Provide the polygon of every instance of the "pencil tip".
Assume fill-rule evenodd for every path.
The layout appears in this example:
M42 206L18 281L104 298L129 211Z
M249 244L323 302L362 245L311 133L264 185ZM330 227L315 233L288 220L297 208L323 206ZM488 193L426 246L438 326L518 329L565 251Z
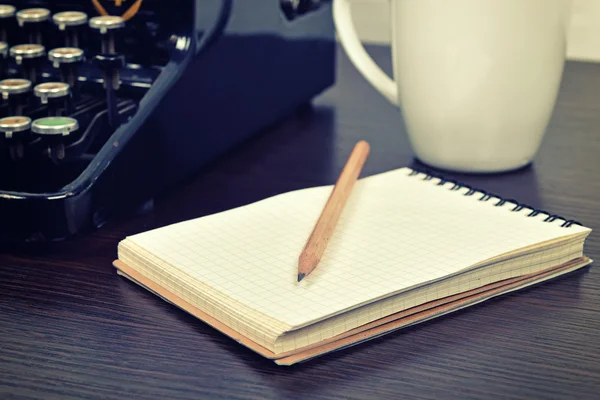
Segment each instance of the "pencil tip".
M300 273L299 275L298 273L298 282L300 282L305 276L305 274L304 273Z

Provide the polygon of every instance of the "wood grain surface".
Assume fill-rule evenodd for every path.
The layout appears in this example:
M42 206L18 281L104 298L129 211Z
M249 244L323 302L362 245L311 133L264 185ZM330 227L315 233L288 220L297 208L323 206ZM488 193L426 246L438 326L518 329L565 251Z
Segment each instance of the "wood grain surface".
M196 399L201 398L253 399L260 398L361 399L390 398L431 399L454 398L576 399L597 398L600 387L600 271L595 265L546 284L507 296L297 366L279 367L237 344L192 317L117 276L111 264L116 255L116 245L124 236L160 226L232 208L294 189L334 183L354 144L361 139L368 140L372 148L362 176L415 164L399 112L370 88L340 51L338 84L306 107L209 166L195 178L155 201L152 212L113 222L89 236L34 253L6 252L0 255L0 398ZM446 174L470 184L579 221L600 231L600 65L568 62L556 110L541 149L533 165L516 172L491 175ZM594 231L586 243L586 255L600 260L600 234ZM369 49L385 69L390 71L390 58L386 47Z

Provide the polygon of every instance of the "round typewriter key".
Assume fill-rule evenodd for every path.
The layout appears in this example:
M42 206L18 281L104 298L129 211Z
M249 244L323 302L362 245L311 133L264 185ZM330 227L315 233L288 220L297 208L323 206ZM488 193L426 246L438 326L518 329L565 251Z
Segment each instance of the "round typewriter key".
M6 79L0 81L0 93L2 93L3 98L7 99L10 95L24 93L29 91L31 87L31 82L26 79L20 79L17 78L13 79Z
M68 136L73 132L77 131L79 127L78 122L76 119L68 117L47 117L43 118L37 119L32 122L31 127L32 132L42 136L49 136L53 137L62 136Z
M50 15L50 10L43 8L31 8L29 9L25 9L21 10L16 13L16 17L20 27L27 23L37 23L45 21L49 19Z
M51 116L59 116L61 113L61 109L67 109L70 92L70 87L67 83L61 82L48 82L39 84L34 87L34 93L36 97L40 98L42 104L48 104L48 114Z
M0 18L4 19L5 18L11 18L15 15L16 11L16 9L14 6L10 5L1 4L0 7Z
M31 120L28 116L11 116L0 119L0 131L3 135L5 140L7 140L8 148L10 155L13 160L17 160L23 158L24 152L24 148L23 143L30 130Z
M0 81L0 92L4 101L8 102L11 115L21 115L26 99L28 93L31 89L32 84L30 80L14 78L16 79L5 79Z
M21 45L16 45L10 48L10 53L12 57L14 57L17 64L21 64L24 59L33 59L41 57L45 55L45 49L43 45L37 44L19 44Z
M67 83L61 82L48 82L39 84L34 87L34 95L39 98L43 104L47 103L49 99L65 99L70 93L70 87Z
M0 130L4 135L5 139L12 139L14 134L15 138L18 134L29 130L31 125L31 119L26 116L11 116L9 117L5 117L0 119Z
M78 26L86 24L88 20L88 17L86 13L77 11L68 11L64 12L55 13L52 18L54 22L60 30L65 30L67 27Z
M37 82L37 71L40 58L46 54L45 47L39 44L23 44L19 45L16 45L10 48L10 54L18 65L22 67L24 75L33 82Z
M88 16L86 13L77 11L65 11L53 15L53 21L58 27L58 29L65 32L65 45L75 47L79 46L79 37L78 30L88 22Z
M84 59L84 51L81 49L73 47L63 47L50 50L48 54L48 58L55 68L59 68L61 64L65 64L78 63Z
M113 31L123 28L125 25L124 19L118 16L97 16L99 17L94 17L89 20L89 26L93 29L97 30L104 36L101 41L101 53L115 53L115 40Z
M118 16L98 16L90 19L89 22L89 26L94 29L98 29L102 34L107 33L109 30L122 28L126 25L124 19Z
M48 146L48 154L53 161L60 160L65 157L65 137L78 130L79 126L77 120L67 117L47 117L34 120L31 125L31 131L41 137Z
M29 40L31 43L42 44L42 24L50 18L50 10L43 8L30 8L21 10L16 13L16 18L19 26L24 27L27 23L29 32Z
M6 42L8 41L7 32L7 19L12 19L16 12L16 8L10 5L0 4L0 40Z

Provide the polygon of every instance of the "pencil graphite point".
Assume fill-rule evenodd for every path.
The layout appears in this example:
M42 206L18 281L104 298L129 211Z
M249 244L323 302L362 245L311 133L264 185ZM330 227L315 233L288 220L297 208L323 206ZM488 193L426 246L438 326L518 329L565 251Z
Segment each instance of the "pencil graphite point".
M305 276L305 274L304 273L300 273L299 275L298 273L298 282L300 282Z

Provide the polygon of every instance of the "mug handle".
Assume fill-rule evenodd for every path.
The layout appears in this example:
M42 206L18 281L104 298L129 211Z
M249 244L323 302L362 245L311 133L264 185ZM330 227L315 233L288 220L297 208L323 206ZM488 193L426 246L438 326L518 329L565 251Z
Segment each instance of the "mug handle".
M340 43L351 61L364 78L390 102L394 105L399 106L398 91L396 82L385 73L381 69L367 53L359 38L354 26L350 5L350 0L334 0L333 7L333 19Z

